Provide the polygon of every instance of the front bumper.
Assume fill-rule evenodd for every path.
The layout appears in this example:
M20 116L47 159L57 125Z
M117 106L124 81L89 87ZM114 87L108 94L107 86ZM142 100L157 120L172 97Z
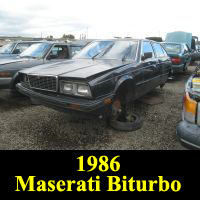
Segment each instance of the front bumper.
M190 123L186 121L181 121L177 126L177 136L180 141L183 145L193 149L200 149L200 127L198 125Z
M10 86L10 84L12 80L12 78L0 78L0 89L8 89Z
M48 107L54 108L54 109L66 112L72 111L77 112L81 112L88 113L96 115L99 115L109 110L110 105L105 105L104 100L109 98L112 99L114 95L109 95L105 97L101 98L97 100L90 100L86 99L69 97L65 96L58 95L52 96L44 94L42 94L34 90L25 87L20 83L19 82L16 86L17 90L21 93L33 99L37 100L37 102Z

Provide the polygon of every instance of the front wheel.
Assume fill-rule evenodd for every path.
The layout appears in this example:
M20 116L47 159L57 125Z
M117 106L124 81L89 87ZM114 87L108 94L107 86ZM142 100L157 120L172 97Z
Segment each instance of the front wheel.
M112 115L109 121L110 126L115 129L121 131L126 131L130 132L131 131L135 131L141 128L143 124L143 120L142 119L139 115L134 112L134 105L133 103L125 104L121 104L120 99L119 101L118 99L114 101L112 107Z

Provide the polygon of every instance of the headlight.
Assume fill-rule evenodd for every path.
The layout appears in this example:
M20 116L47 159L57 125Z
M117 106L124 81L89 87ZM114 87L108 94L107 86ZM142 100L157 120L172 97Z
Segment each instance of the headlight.
M68 94L72 94L73 90L73 85L74 84L68 83L63 82L62 88L61 88L63 92L64 93Z
M84 96L91 96L90 91L90 87L89 89L88 85L80 85L82 84L79 85L78 83L77 88L77 93Z
M71 94L77 96L91 97L91 93L89 85L80 83L74 83L62 81L60 83L60 92L66 94Z

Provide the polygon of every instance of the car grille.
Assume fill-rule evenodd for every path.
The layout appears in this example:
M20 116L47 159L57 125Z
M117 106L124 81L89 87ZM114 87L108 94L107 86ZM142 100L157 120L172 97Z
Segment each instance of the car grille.
M31 88L43 90L55 92L57 91L57 78L53 76L46 76L32 75L28 75L29 83Z

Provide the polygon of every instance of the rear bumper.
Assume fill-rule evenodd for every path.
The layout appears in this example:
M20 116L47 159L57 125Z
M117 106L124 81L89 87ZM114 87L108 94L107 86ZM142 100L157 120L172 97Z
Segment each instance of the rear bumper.
M10 84L12 80L12 78L0 78L0 89L8 89L10 86Z
M56 96L52 96L40 93L22 86L22 84L18 83L16 87L19 92L33 99L35 99L40 103L45 106L53 108L57 110L67 112L71 112L71 111L84 113L89 114L99 115L106 111L109 111L110 106L106 106L104 102L104 100L108 98L112 99L114 95L109 95L103 98L96 100L91 100L78 98L74 98L65 96L58 95Z
M180 64L182 65L172 65L172 69L173 73L183 72L184 70L184 64Z
M200 149L200 127L198 125L190 123L186 121L181 121L177 126L177 136L180 141L183 145L193 149Z

